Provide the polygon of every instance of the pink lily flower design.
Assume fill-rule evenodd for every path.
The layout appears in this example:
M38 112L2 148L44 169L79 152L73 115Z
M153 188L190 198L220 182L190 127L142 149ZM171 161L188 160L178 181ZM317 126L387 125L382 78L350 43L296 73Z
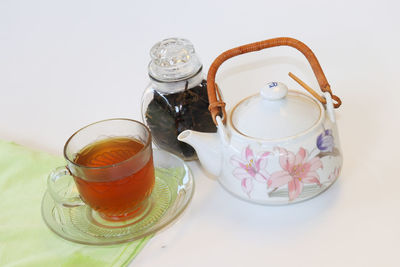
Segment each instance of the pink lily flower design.
M292 152L288 151L283 148L277 148L280 154L279 163L283 170L271 174L270 178L267 184L268 188L277 188L288 184L289 198L291 201L295 199L299 196L303 189L303 184L312 184L312 183L320 185L319 176L316 171L320 168L324 168L322 162L318 156L308 160L308 153L304 148L300 148L296 155Z
M241 159L234 155L231 159L232 165L236 167L233 172L233 175L241 181L241 186L243 190L248 196L250 199L250 194L253 189L253 180L263 183L267 182L269 175L265 169L268 161L267 157L271 152L262 152L260 156L255 156L251 148L248 145L242 152Z
M335 167L334 171L329 175L328 179L329 181L333 181L339 176L340 168L341 167Z

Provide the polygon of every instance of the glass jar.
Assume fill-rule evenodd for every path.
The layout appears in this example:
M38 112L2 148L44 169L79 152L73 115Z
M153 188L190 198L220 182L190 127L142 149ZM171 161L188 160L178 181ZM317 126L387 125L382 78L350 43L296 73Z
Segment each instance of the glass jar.
M160 148L170 152L180 157L185 160L191 160L198 159L195 150L189 145L177 140L177 136L183 131L188 129L205 132L216 132L216 128L213 122L208 108L209 104L208 98L206 81L202 72L202 65L197 55L191 42L185 39L175 38L169 38L155 44L150 51L151 60L148 69L150 79L150 83L144 93L142 100L142 115L144 123L149 127L152 133L154 143Z

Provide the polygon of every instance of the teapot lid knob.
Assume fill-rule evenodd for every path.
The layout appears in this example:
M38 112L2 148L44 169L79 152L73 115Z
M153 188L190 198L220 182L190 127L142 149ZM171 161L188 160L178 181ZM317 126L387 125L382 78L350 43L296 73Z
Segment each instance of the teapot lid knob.
M261 89L261 95L263 99L271 101L279 100L285 98L288 92L288 88L284 83L278 82L269 82L265 87Z

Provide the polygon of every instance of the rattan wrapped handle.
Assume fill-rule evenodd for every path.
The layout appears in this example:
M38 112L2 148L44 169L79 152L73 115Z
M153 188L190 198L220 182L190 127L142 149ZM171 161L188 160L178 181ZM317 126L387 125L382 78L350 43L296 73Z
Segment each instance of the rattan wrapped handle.
M330 86L318 61L316 57L309 47L300 41L292 38L285 37L275 38L240 46L226 51L217 57L212 64L208 72L207 81L207 86L208 96L210 104L209 108L214 122L217 126L216 117L221 112L223 116L223 121L225 124L226 118L225 104L220 97L219 89L215 81L216 74L222 63L229 59L238 55L261 50L268 48L280 46L290 46L300 51L307 59L316 77L322 92L329 92L336 103L334 104L335 108L339 107L341 103L340 99L331 92Z

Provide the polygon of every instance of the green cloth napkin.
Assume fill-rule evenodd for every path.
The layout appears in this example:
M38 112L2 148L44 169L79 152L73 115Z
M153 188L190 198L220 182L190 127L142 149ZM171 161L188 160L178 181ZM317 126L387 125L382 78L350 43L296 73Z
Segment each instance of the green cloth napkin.
M147 237L130 243L112 246L92 246L82 245L67 241L59 237L48 229L41 217L41 201L46 189L46 179L51 170L56 167L66 165L63 158L49 155L45 153L33 151L16 144L0 140L0 266L104 266L126 266L139 252L151 237Z

